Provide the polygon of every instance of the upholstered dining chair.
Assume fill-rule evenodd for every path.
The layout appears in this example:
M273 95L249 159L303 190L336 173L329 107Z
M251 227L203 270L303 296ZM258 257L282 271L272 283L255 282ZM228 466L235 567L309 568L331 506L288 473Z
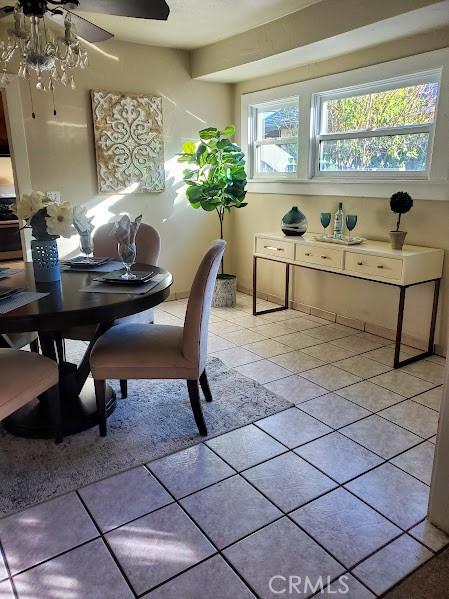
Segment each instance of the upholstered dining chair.
M99 414L100 435L105 437L107 430L105 408L105 379L183 379L187 381L187 388L194 417L200 434L207 435L207 429L200 402L199 383L207 401L213 401L206 373L208 323L216 277L226 244L221 240L216 240L206 252L195 275L188 302L184 326L123 324L112 327L94 345L90 359L91 371L94 379L97 405Z
M50 359L36 353L13 349L0 349L0 377L1 381L0 392L0 420L2 420L38 396L45 393L57 444L62 441L61 407L58 386L59 373L57 364Z
M158 231L153 227L145 223L141 223L136 236L136 262L156 266L159 259L161 243L160 237ZM120 260L118 253L118 245L113 233L114 223L106 223L96 229L93 237L94 251L94 255L98 257L108 257L113 259ZM63 332L63 337L67 339L86 341L92 340L95 336L97 327L94 325L72 327L72 328ZM114 324L135 323L139 323L146 324L154 322L154 312L152 308L141 312L117 319ZM122 399L127 397L127 382L124 380L120 382Z
M3 347L16 349L20 349L28 345L30 346L30 350L36 353L39 353L39 345L38 336L36 332L25 332L19 333L0 334L0 347Z

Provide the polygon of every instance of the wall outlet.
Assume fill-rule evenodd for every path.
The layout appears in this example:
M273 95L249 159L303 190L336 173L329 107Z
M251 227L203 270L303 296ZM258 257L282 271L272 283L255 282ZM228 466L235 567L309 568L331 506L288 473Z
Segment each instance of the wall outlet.
M47 191L46 194L55 202L60 203L61 199L61 195L59 191Z

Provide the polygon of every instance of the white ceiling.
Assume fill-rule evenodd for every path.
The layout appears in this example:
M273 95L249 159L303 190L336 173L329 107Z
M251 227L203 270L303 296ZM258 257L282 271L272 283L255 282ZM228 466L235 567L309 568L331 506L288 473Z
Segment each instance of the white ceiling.
M78 11L84 17L114 34L117 39L142 44L188 49L197 48L244 32L316 3L321 0L166 0L172 10L167 22L146 20L96 14ZM81 8L84 0L80 0Z

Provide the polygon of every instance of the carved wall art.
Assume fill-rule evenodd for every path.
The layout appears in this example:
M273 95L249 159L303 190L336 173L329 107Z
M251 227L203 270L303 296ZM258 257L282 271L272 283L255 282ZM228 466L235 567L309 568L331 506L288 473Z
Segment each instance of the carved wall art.
M162 99L158 96L147 96L140 94L132 94L91 90L97 169L98 191L118 193L122 192L134 184L139 184L133 193L156 192L164 190L165 184L162 112Z

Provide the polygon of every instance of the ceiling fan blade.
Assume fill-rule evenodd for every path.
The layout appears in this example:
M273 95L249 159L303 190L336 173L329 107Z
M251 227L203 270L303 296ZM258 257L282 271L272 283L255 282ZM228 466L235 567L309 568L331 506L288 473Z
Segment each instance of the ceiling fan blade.
M170 9L165 0L80 0L79 10L89 12L96 12L104 14L111 15L130 17L146 19L167 20L170 12Z
M78 36L91 43L95 43L105 41L113 37L113 34L95 25L89 21L74 13L70 12L72 22L76 29ZM49 18L63 27L64 27L64 14L59 14L45 13Z
M0 19L6 17L10 15L14 12L14 7L12 6L5 6L0 8Z

